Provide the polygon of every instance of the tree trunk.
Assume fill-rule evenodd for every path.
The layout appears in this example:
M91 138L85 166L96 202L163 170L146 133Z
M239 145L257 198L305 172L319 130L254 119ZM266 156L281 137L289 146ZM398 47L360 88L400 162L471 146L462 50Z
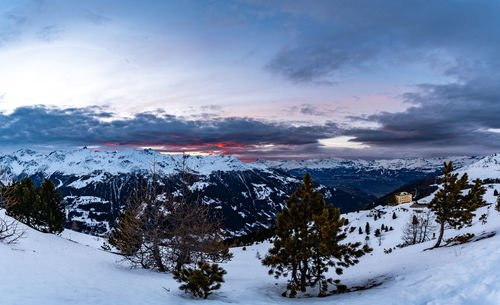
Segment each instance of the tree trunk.
M294 284L295 285L299 284L298 283L297 274L297 265L294 261L292 264L292 276L291 274L292 281Z
M423 227L421 240L419 241L424 242L425 242L427 238L427 229L429 224L429 220L428 219L424 221L423 225L424 225Z
M306 277L307 267L307 263L303 262L302 261L301 275L300 284L300 288L301 292L305 292L306 290Z
M176 264L175 269L178 271L180 271L184 265L189 263L190 262L189 257L190 259L191 254L187 252L187 250L180 249L179 252L180 252L178 256L176 258ZM196 261L195 262L196 264Z
M156 244L154 245L153 246L153 257L159 272L165 272L166 270L163 264L162 259L160 252L159 246Z
M441 243L444 231L444 227L445 223L443 221L440 225L440 233L436 243L432 248L432 249L435 248L439 247Z

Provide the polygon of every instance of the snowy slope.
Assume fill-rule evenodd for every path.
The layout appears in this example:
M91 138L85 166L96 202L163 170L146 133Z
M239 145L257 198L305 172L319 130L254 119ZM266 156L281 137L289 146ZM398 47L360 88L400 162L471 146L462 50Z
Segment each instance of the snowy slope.
M458 173L459 177L466 173L467 173L469 182L471 185L475 179L480 179L487 190L484 198L489 202L495 202L496 198L493 194L495 189L500 190L500 155L496 153L482 158L475 162L455 170L454 173ZM438 190L439 189L437 184L431 184L436 188L430 195L418 200L419 203L426 203L430 202Z
M459 169L455 171L461 175L464 173L468 174L470 180L479 179L483 180L488 179L497 180L495 179L500 179L500 154L492 154L494 155L487 156L478 161L466 166Z
M378 207L383 216L375 222L373 218L374 211L364 211L346 214L350 226L363 227L368 220L372 229L369 243L374 249L373 253L363 257L358 265L347 269L340 279L349 287L365 285L369 282L379 282L379 286L366 290L320 298L299 298L291 300L280 296L286 280L274 280L256 257L257 253L264 255L269 247L269 242L247 247L246 252L239 248L231 249L235 256L233 260L223 266L228 272L221 290L206 301L193 300L177 289L178 285L169 274L160 274L142 270L131 270L125 265L118 263L119 257L98 249L102 240L66 230L61 237L40 233L27 228L27 236L14 246L0 243L0 278L5 279L0 286L1 304L47 305L70 304L121 305L134 304L353 304L450 304L477 305L500 304L500 214L490 207L482 207L476 214L488 213L488 222L484 225L476 219L472 226L461 231L446 230L445 239L468 231L478 235L484 232L497 232L497 236L468 244L425 251L434 241L394 250L391 254L384 254L384 249L393 247L401 242L401 228L411 216L411 209L407 205L396 207ZM393 231L385 232L381 247L372 232L382 224L395 227ZM356 231L349 237L350 241L364 241L366 234L359 235ZM487 200L492 201L492 189L488 188ZM395 221L391 216L394 211L398 215Z

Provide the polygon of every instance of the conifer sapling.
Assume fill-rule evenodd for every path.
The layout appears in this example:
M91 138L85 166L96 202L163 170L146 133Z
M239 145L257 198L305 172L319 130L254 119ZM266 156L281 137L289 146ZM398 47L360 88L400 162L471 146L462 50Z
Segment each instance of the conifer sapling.
M197 268L183 268L179 271L173 271L174 279L183 284L178 288L196 297L202 298L206 299L215 290L220 289L221 285L224 281L223 277L227 272L216 264L210 264L206 262L200 261L197 264Z

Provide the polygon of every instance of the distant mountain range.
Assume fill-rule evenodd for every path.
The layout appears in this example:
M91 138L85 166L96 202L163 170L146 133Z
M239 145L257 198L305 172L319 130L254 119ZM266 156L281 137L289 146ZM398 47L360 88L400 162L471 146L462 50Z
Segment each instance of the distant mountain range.
M174 194L184 188L181 177L183 167L188 176L189 197L199 199L202 203L210 205L212 213L222 218L228 234L238 235L273 226L277 213L283 208L285 199L298 187L305 172L310 172L317 186L325 195L325 199L340 208L342 212L354 211L373 201L378 197L408 183L438 174L443 161L450 159L405 159L372 161L339 159L330 159L311 161L259 161L247 164L231 156L189 156L160 154L150 150L96 151L84 149L66 151L40 152L25 149L9 154L0 155L0 168L4 173L4 184L10 179L18 180L28 176L38 184L46 177L52 180L62 193L67 204L68 221L65 225L83 232L100 235L107 233L128 201L130 195L141 180L150 178L153 170L165 189ZM454 156L453 160L458 167L470 165L480 159Z
M351 192L358 190L358 194L379 197L383 196L393 191L398 188L413 182L440 174L444 161L453 161L455 168L460 168L471 164L481 159L481 157L467 157L432 158L427 159L421 158L415 158L380 160L355 160L336 158L316 160L293 160L277 161L259 160L254 163L273 168L297 177L303 176L305 172L309 172L315 181L327 186L331 186Z

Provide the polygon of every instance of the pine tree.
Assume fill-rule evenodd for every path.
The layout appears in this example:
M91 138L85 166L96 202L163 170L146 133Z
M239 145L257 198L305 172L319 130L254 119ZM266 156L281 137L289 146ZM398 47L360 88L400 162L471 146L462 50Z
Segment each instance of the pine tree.
M269 274L275 274L276 278L290 274L291 278L287 287L290 292L290 297L294 297L297 290L305 291L310 276L308 259L313 255L311 248L309 234L309 225L312 219L313 210L319 210L318 196L311 198L314 191L311 177L307 173L303 180L303 184L296 190L286 202L286 206L281 213L277 215L276 228L276 236L274 240L274 247L270 249L268 255L263 259L263 264L271 267Z
M376 229L374 235L375 237L379 237L381 234L381 230L380 229Z
M320 295L326 293L327 284L332 279L326 279L324 274L328 271L329 267L334 267L337 274L342 274L342 267L348 267L357 263L359 257L370 251L368 247L360 248L360 243L339 244L347 235L341 230L345 223L344 218L340 218L340 210L327 205L321 193L315 190L310 175L306 174L303 179L303 183L291 196L286 202L286 206L277 217L276 226L276 235L273 246L263 260L263 264L270 267L269 273L277 277L289 277L287 288L290 297L294 297L298 291L304 292L308 286L313 288L316 284L320 284Z
M197 268L183 268L179 271L173 271L174 279L183 284L179 288L187 293L191 293L193 296L206 299L213 291L219 289L224 281L223 277L227 272L216 264L211 264L201 261L197 263Z
M435 213L437 222L440 226L440 232L436 243L433 248L439 247L442 241L445 225L446 224L459 229L465 225L470 224L474 215L473 212L477 209L478 205L483 202L482 197L484 193L484 187L482 187L480 181L476 180L474 185L467 195L462 195L462 191L467 187L468 176L465 172L459 179L457 173L453 174L453 166L451 161L444 164L442 183L442 187L436 194L429 204L429 209Z
M365 232L368 236L370 233L370 225L368 221L365 226Z
M392 219L396 219L397 217L396 213L394 212L393 211L392 218Z
M36 223L36 215L41 208L40 199L37 193L34 185L32 181L29 177L27 177L18 182L10 184L4 194L4 198L6 205L7 213L29 226L33 227Z
M473 185L468 193L464 198L464 202L465 200L469 206L473 206L477 208L484 206L487 204L483 197L486 192L486 188L482 185L482 183L480 179L475 179Z
M498 196L499 194L497 189L495 189L494 192L494 196Z
M360 244L339 244L339 242L345 239L347 235L342 229L345 224L345 218L340 218L340 210L329 205L322 201L323 209L321 215L312 215L313 220L312 231L313 250L314 254L312 260L312 271L313 279L308 285L312 287L319 283L320 287L320 296L325 295L328 287L327 283L333 280L325 276L331 266L335 268L335 272L339 275L343 273L342 267L348 267L358 263L358 258L366 253L372 251L368 247L360 248Z
M65 204L62 201L62 194L58 192L51 180L45 179L42 184L37 188L37 192L40 199L40 209L37 213L36 220L37 218L40 229L49 233L61 233L64 229L62 225L66 220Z
M361 227L359 227L358 231L360 235L363 234L363 231Z
M41 186L35 188L31 178L27 177L18 182L13 183L6 187L3 193L6 204L7 212L19 220L32 227L43 232L55 233L59 233L63 231L63 224L66 219L65 205L62 201L62 195L56 189L54 185L49 179L45 179Z
M141 227L140 215L137 210L131 206L128 206L122 214L120 214L118 221L111 232L108 240L110 244L117 248L120 252L122 254L129 257L135 255L141 248L143 241L143 237Z

